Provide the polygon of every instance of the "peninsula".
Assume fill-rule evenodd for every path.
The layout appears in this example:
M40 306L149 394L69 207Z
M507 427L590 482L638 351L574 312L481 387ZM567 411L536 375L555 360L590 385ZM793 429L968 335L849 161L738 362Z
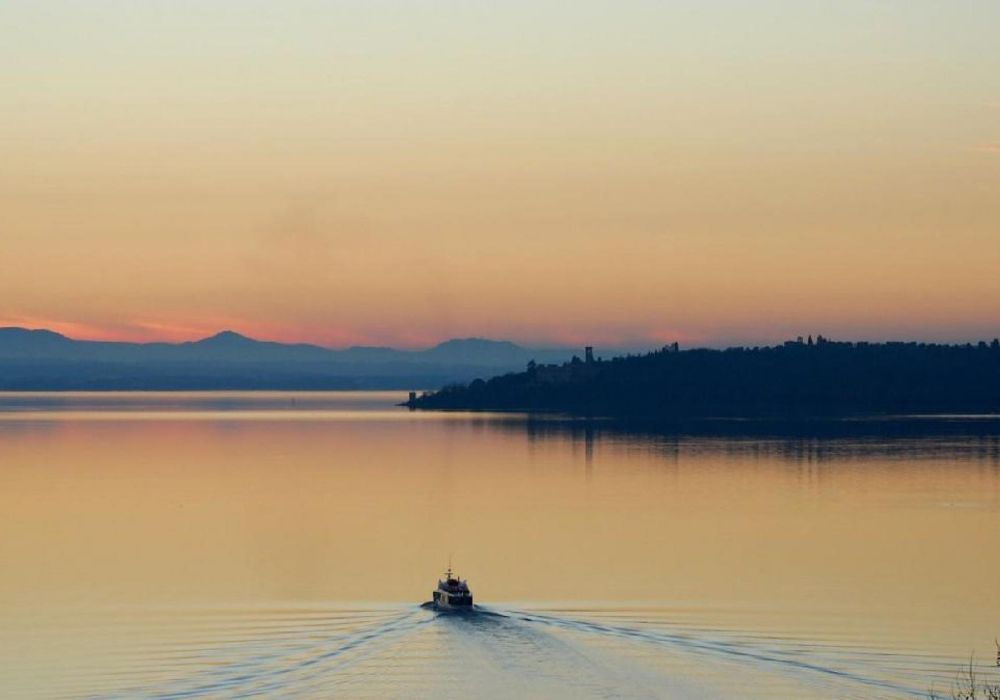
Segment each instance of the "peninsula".
M1000 412L1000 341L953 345L906 342L833 342L822 337L794 340L774 347L735 347L724 350L699 349L681 350L676 344L648 354L598 359L588 347L584 359L577 357L561 365L529 362L525 371L443 387L440 391L412 397L407 404L416 409L453 409L551 411L581 415L656 418L807 416Z

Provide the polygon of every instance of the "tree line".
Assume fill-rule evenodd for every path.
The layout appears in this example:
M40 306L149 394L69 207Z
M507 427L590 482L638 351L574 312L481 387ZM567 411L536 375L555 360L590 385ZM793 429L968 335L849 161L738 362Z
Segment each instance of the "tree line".
M1000 340L956 345L913 342L839 342L809 336L775 346L680 350L675 344L651 353L584 362L578 358L561 365L541 365L533 362L522 372L448 386L410 402L414 408L443 409L488 409L560 411L578 414L661 417L726 416L819 416L861 414L978 413L1000 411Z

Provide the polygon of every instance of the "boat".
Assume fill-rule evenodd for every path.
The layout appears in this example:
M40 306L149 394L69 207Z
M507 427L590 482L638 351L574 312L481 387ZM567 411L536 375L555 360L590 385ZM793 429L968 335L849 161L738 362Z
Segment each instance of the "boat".
M453 573L450 565L443 579L439 580L436 588L433 592L433 606L440 610L471 610L473 606L473 596L466 582Z

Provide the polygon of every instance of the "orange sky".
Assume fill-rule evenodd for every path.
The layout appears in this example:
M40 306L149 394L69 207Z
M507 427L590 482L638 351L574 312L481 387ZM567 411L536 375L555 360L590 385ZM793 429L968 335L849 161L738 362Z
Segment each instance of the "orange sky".
M451 336L483 335L539 344L723 343L769 341L811 332L842 338L970 339L1000 335L1000 52L993 30L1000 22L996 2L675 2L368 2L16 2L0 6L0 25L14 28L0 53L0 324L52 328L80 338L191 339L229 327L257 337L329 344L426 345Z

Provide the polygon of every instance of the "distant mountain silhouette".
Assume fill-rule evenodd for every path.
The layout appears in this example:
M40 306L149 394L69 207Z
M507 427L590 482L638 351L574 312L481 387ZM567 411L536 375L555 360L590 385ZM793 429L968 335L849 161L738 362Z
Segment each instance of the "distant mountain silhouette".
M413 388L430 387L522 369L530 359L542 362L561 362L574 354L572 349L531 350L510 342L477 338L453 339L424 350L402 350L384 347L354 347L338 350L307 344L288 344L254 339L228 329L201 340L178 343L142 343L75 340L51 331L9 327L0 329L0 390L284 388L311 389L334 388Z
M36 353L42 351L51 351L69 347L73 342L69 338L49 330L40 329L34 330L16 327L2 327L0 331L0 353L15 355L22 353Z
M225 330L207 338L177 345L177 349L190 355L234 362L244 362L265 360L310 361L332 360L334 351L314 345L304 344L287 344L253 339L230 330Z
M601 361L582 361L578 358L563 364L532 364L526 371L450 386L410 402L413 408L552 411L584 415L665 419L704 417L788 417L904 413L1000 413L1000 342L957 345L913 343L849 343L828 341L821 336L770 347L679 350L676 345L656 352Z
M498 341L480 338L466 338L445 341L425 351L423 355L430 361L453 362L464 364L488 364L517 365L520 370L524 363L531 359L538 352L528 350L508 341ZM569 351L560 351L564 355Z
M232 348L236 347L241 348L261 344L261 342L240 334L234 331L224 330L214 335L191 343L201 347L225 347Z

